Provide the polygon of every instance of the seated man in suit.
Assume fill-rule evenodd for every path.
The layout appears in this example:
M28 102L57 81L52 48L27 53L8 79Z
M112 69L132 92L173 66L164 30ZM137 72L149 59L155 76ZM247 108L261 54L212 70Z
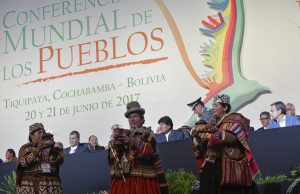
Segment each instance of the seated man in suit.
M291 103L287 103L286 106L286 115L292 116L296 116L296 117L300 118L300 115L296 115L296 110L295 105Z
M261 111L260 118L261 119L259 119L262 125L263 126L255 131L260 131L268 128L269 122L270 124L271 117L270 113L266 111L262 112Z
M161 133L155 135L157 143L160 143L174 141L178 141L182 140L187 139L186 135L185 134L182 130L173 130L173 123L170 117L166 116L160 118L158 122Z
M88 152L89 151L88 147L80 145L79 146L80 142L79 144L80 139L80 135L78 131L72 131L69 135L69 139L70 147L64 149L64 155L68 155L76 153Z
M89 138L89 143L91 146L92 151L100 150L104 150L105 148L104 146L100 146L98 142L98 138L94 135L91 135Z
M296 125L300 125L300 119L295 116L292 116L286 115L286 107L284 103L280 101L271 104L271 115L273 119L270 122L268 126L268 129L275 128L292 126Z

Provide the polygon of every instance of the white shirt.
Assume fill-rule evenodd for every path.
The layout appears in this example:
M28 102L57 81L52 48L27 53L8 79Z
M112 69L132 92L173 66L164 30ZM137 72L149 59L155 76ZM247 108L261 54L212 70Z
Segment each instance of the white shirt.
M171 131L171 129L169 132L165 134L167 142L168 142L168 136L170 135Z
M278 122L281 128L282 127L286 127L286 116L284 116L282 120L283 121Z
M69 154L71 154L75 153L76 149L77 149L78 145L74 147L70 147L70 151Z

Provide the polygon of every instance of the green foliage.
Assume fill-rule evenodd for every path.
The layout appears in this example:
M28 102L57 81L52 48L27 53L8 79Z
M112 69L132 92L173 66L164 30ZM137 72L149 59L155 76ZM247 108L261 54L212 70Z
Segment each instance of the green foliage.
M290 172L290 176L289 177L285 175L272 176L268 176L264 178L260 178L256 183L259 185L261 185L271 183L279 183L287 181L291 181L298 180L298 182L300 182L298 178L300 177L300 165L299 165L291 168Z
M299 177L300 177L300 165L294 167L292 167L290 171L290 176L295 179Z
M190 194L193 186L196 184L197 180L196 176L191 172L187 172L183 169L179 169L178 171L173 171L169 170L166 174L166 176L167 182L169 186L169 190L170 194Z
M12 175L4 176L5 180L6 181L1 182L0 185L0 191L4 192L6 194L17 194L16 185L16 174L17 173L13 172Z
M279 183L287 181L290 181L290 178L288 176L284 175L279 175L275 176L269 176L262 178L259 179L256 183L256 184L260 185L274 183Z

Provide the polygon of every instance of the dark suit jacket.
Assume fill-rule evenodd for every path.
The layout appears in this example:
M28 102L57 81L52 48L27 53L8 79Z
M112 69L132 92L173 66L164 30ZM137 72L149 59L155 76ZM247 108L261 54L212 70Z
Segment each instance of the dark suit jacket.
M97 146L96 145L95 150L104 150L106 148L103 146Z
M75 153L89 152L87 151L89 151L88 147L80 145L78 145L75 151ZM69 147L68 147L64 149L64 155L71 155L69 153L71 148Z
M96 146L94 150L93 146L89 143L86 143L82 145L88 147L89 151L92 152L98 150L103 150L106 148L103 146Z
M171 132L168 137L168 142L173 141L178 141L187 139L187 138L185 134L182 130L171 130ZM159 133L161 134L155 134L157 143L160 143L167 142L167 141L166 137L164 133Z
M264 130L264 127L260 127L262 128L259 128L255 131L260 131Z

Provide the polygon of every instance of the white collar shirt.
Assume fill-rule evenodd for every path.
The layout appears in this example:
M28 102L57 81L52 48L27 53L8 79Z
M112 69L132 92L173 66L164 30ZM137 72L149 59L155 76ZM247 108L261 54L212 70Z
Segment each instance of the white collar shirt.
M167 142L168 140L168 138L172 130L169 131L169 132L165 134L166 138Z
M282 120L283 121L278 122L281 128L282 127L286 127L286 116L284 116Z
M74 147L70 147L70 151L69 154L71 154L75 153L76 149L77 149L78 145Z

